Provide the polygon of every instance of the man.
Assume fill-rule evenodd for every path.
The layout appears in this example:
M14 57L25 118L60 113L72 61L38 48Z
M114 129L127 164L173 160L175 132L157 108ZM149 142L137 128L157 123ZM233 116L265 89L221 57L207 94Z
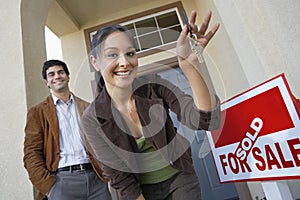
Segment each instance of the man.
M29 175L31 181L38 191L37 199L82 200L91 200L98 199L105 200L111 198L108 188L107 180L102 177L102 172L86 147L80 125L80 119L84 110L89 104L85 101L72 94L69 89L69 70L64 62L57 60L49 60L44 63L42 71L43 78L50 89L51 93L43 102L31 108L28 112L25 130L24 153L24 165Z

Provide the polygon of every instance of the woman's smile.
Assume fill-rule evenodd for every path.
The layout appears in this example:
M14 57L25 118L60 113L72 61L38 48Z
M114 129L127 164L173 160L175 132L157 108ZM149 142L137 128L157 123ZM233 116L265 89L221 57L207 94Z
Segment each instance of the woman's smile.
M113 72L116 76L121 77L125 77L123 78L130 76L131 72L132 71L127 70L125 71L117 71Z

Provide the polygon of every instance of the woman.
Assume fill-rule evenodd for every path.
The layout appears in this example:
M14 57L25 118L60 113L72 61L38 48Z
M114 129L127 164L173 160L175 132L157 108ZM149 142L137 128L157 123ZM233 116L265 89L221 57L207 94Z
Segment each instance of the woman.
M169 82L155 75L137 78L138 60L133 38L124 27L118 25L99 29L93 38L92 44L93 48L90 60L95 69L100 73L99 94L94 101L86 111L82 121L88 145L103 170L103 175L111 180L111 186L117 190L121 199L201 199L200 186L192 162L190 144L187 140L177 133L169 114L169 109L177 114L178 121L195 130L202 129L211 130L219 128L220 118L219 101L215 94L204 62L199 62L195 52L191 51L190 41L195 42L188 37L189 30L185 25L178 39L177 46L178 63L190 83L194 98L183 93L175 86ZM207 15L200 29L194 24L197 12L193 11L190 16L190 22L197 44L205 47L218 29L218 24L209 32L205 35L211 16L211 11Z

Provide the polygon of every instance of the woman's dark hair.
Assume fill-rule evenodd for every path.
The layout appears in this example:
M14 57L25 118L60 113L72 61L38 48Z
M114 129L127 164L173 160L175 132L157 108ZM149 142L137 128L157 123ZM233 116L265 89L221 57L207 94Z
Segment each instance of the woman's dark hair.
M63 68L63 69L68 76L70 74L67 66L66 63L62 62L64 61L56 60L49 60L45 62L44 62L42 70L42 75L43 79L47 80L47 75L46 73L47 69L53 66L62 66Z
M131 33L126 27L119 25L113 25L111 26L110 26L98 29L96 33L93 35L92 40L92 48L91 55L95 58L97 58L97 54L101 47L101 43L112 33L117 32L124 32L128 37L131 41L135 48L136 48L136 44L134 39ZM101 91L104 85L104 81L100 72L96 70L95 74L95 78L97 81L97 93Z
M116 32L124 32L128 37L131 41L133 43L134 47L136 47L134 38L133 37L131 33L126 27L119 25L114 25L110 26L98 29L98 31L93 35L92 40L92 50L91 54L96 58L97 54L97 51L101 45L101 44L111 33Z

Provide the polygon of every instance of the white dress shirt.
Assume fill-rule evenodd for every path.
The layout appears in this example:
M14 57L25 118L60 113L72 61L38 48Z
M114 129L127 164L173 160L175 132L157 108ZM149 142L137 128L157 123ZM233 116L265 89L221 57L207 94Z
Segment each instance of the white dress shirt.
M58 120L60 136L60 158L58 168L74 165L86 163L90 162L87 154L83 137L82 130L80 126L80 117L72 93L69 100L66 104L52 93L52 98L53 98L56 109Z

